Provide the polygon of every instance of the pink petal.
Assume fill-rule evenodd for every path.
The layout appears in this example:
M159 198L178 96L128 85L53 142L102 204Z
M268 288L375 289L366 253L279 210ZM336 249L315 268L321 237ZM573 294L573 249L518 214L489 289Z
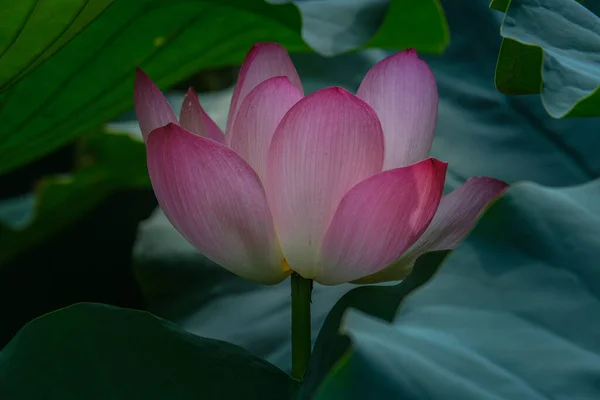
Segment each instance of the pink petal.
M412 49L390 56L376 64L366 75L358 91L357 95L363 99L375 109L381 121L385 137L386 152L384 165L384 169L390 169L405 166L427 158L433 139L433 134L437 119L438 99L437 87L434 76L425 62L419 58L415 50Z
M263 82L251 91L245 99L240 107L232 129L230 147L250 164L264 183L267 161L267 155L270 143L277 126L287 111L303 97L302 92L285 77L274 77Z
M470 231L479 216L489 203L497 197L508 185L502 181L486 177L474 177L449 194L443 197L439 207L430 225L424 233L405 254L387 268L358 282L363 283L373 283L403 279L409 274L416 259L424 253L432 251L454 249Z
M327 231L322 244L318 273L315 279L322 284L338 284L351 281L374 273L384 268L394 261L422 235L434 216L443 192L447 164L435 159L427 159L411 166L385 171L363 181L352 188L343 198Z
M224 134L214 121L211 119L201 106L197 95L193 89L189 88L184 98L180 115L180 123L182 127L191 132L216 141L220 143L224 143Z
M286 76L290 81L294 85L303 93L300 79L294 66L285 49L280 45L276 43L259 43L254 45L247 55L241 67L236 85L233 94L229 112L226 130L226 137L231 134L232 125L239 109L244 99L257 85L270 78L277 76Z
M373 110L366 103L343 89L334 87L318 91L302 99L290 109L276 129L269 149L267 167L267 194L274 218L277 234L287 261L291 268L306 278L315 278L318 252L322 237L341 199L352 186L382 169L384 151L383 136L380 124Z
M443 197L439 207L431 224L413 248L422 248L421 254L429 251L454 249L458 245L471 229L477 218L485 207L501 193L508 185L502 181L487 177L473 177L449 194Z
M144 140L146 140L150 132L157 128L163 127L170 123L178 124L176 117L172 109L166 99L158 88L146 74L139 68L137 68L134 84L134 101L135 109L139 124Z
M147 141L147 159L149 173L156 196L167 218L189 242L210 259L239 276L261 283L270 284L281 282L287 275L282 266L283 257L276 238L271 215L263 188L257 175L245 161L229 148L216 142L191 133L173 123L152 132Z

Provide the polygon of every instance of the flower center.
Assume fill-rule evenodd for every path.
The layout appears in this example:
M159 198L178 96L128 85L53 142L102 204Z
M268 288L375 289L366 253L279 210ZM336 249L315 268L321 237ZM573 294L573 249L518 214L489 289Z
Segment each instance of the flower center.
M286 259L284 258L281 265L284 272L288 274L291 274L293 271L289 265Z

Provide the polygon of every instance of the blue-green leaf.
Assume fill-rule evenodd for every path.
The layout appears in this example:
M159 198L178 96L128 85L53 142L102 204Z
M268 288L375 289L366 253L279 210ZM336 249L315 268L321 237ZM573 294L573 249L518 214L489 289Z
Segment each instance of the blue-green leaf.
M540 93L542 102L550 116L555 118L600 116L600 18L581 4L574 0L512 0L508 2L493 2L490 6L506 11L500 32L504 39L498 58L495 81L499 90L508 94L525 94Z
M366 398L441 399L572 399L593 400L600 392L600 324L596 316L600 314L600 216L600 179L585 185L562 189L551 189L528 183L516 185L493 205L464 243L450 255L435 279L405 300L399 314L392 324L355 312L348 312L340 330L352 339L352 350L341 358L322 384L316 399Z

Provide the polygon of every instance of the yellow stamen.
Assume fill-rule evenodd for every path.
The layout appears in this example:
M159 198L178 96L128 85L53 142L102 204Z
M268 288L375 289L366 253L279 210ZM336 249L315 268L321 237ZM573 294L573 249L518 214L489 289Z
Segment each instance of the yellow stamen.
M284 273L288 274L288 275L292 273L293 271L289 265L286 259L284 258L282 262L282 268L284 272Z

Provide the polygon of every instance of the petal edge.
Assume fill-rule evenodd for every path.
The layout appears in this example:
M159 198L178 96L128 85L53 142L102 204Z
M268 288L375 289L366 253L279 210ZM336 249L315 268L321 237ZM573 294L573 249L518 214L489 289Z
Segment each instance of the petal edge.
M144 140L146 140L151 132L156 129L165 126L170 123L178 124L177 118L168 102L162 93L146 73L138 67L136 70L136 74L134 82L134 105L139 124Z
M302 99L289 110L278 126L272 139L267 159L267 194L273 215L279 240L290 267L305 278L314 278L318 249L326 229L340 201L350 188L360 181L381 171L384 153L383 134L375 112L362 100L341 88L333 87L317 91Z
M232 127L239 109L245 97L258 85L268 79L277 76L285 76L303 93L300 79L296 70L285 48L277 43L267 42L255 44L247 54L241 66L237 82L234 89L230 106L225 134L228 138L230 136Z
M375 109L381 121L386 141L386 154L384 169L390 169L406 166L427 158L433 139L433 134L437 119L438 103L438 94L435 78L425 61L419 58L414 48L394 54L384 59L371 68L365 76L358 90L357 95L362 98Z
M257 86L246 96L239 109L229 139L228 145L247 161L257 173L263 182L266 182L267 155L272 138L279 123L290 108L303 97L302 93L291 83L287 77L280 76L268 79Z
M149 137L147 144L148 169L156 196L167 218L184 237L207 257L234 273L247 279L266 284L278 283L287 276L281 265L283 259L273 226L272 218L261 182L249 165L234 152L225 146L187 131L174 123L155 130Z
M431 158L406 167L384 171L361 182L352 188L343 198L325 235L321 249L317 281L326 285L338 284L355 280L373 274L386 267L395 260L421 236L433 218L443 193L447 163Z
M504 182L490 177L472 177L456 189L442 198L440 205L430 225L420 238L397 260L391 265L378 273L356 282L359 283L375 283L403 279L411 272L414 262L422 255L428 252L442 250L451 250L457 247L472 228L486 207L504 191L509 186Z
M201 106L197 95L193 88L189 88L184 97L180 114L180 123L183 128L191 132L216 141L220 143L224 143L224 134L218 126L208 115Z

